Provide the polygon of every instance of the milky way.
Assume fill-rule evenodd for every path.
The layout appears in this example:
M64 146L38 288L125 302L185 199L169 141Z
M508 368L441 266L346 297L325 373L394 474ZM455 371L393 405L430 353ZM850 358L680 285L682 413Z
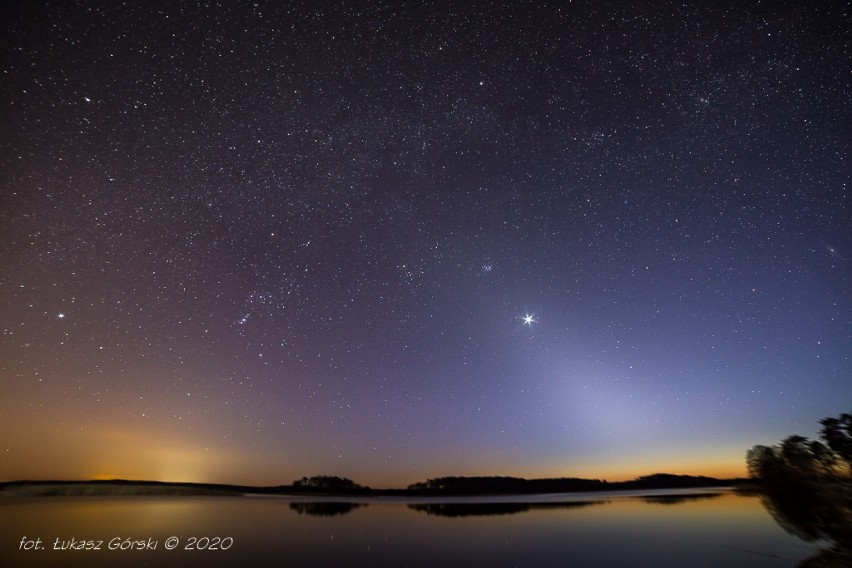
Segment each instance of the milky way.
M658 471L742 476L745 450L795 433L814 436L820 418L848 411L852 395L852 211L849 194L849 6L843 2L770 6L663 3L619 7L583 1L570 3L128 2L96 7L86 2L15 3L0 10L4 24L0 145L0 479L113 477L274 484L313 474L344 475L373 486L399 486L439 475L583 476L615 480Z

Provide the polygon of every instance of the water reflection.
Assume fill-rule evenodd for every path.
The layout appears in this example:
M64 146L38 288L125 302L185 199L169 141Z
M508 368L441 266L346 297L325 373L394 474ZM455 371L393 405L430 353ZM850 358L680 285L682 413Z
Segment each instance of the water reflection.
M693 501L697 501L717 498L721 496L722 494L718 492L709 492L707 493L699 493L683 495L654 495L641 497L642 500L647 503L669 505L679 504Z
M833 544L816 555L803 561L800 566L816 567L829 566L852 566L852 492L847 485L838 484L828 486L804 488L791 491L771 490L760 494L760 501L776 522L787 532L807 542L824 541Z
M296 502L290 503L290 508L300 514L322 517L332 517L346 514L360 507L366 507L367 503L343 502L335 502Z
M178 566L212 568L219 566L498 566L638 566L675 567L697 565L736 567L791 566L820 550L783 531L761 505L759 498L730 492L704 493L657 492L625 494L545 495L494 499L484 502L469 498L441 500L359 499L348 502L331 498L324 501L275 497L222 497L110 498L66 497L0 499L0 566ZM115 537L158 541L156 551L117 550L83 551L49 549L55 539L104 540L104 545ZM182 548L192 537L233 538L233 545L227 550L201 551ZM39 551L18 549L22 537L42 539L49 547ZM172 536L180 540L181 548L165 550L165 541Z
M509 515L544 509L573 509L595 505L605 504L609 500L596 500L594 501L584 501L525 503L510 502L468 503L421 503L409 504L407 508L432 515L446 517L484 516Z

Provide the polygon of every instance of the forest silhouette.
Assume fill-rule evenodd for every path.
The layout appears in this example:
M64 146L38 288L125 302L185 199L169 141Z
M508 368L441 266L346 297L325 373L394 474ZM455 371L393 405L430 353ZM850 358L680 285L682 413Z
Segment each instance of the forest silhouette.
M852 565L852 413L845 413L836 418L825 418L820 421L823 427L820 433L821 440L813 440L797 435L790 435L778 445L769 446L761 445L755 446L747 452L746 461L750 476L759 483L762 489L760 496L765 507L781 527L805 541L830 541L834 545L800 565L810 567Z

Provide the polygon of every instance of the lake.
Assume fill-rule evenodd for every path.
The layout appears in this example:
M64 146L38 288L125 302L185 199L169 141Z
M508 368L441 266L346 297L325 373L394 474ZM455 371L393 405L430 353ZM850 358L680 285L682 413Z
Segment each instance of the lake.
M806 542L784 531L756 496L745 496L730 490L713 489L543 495L516 497L417 499L375 498L360 499L285 497L49 497L0 499L0 566L197 566L207 568L223 566L507 566L639 566L672 567L695 566L791 566L819 552L821 542Z

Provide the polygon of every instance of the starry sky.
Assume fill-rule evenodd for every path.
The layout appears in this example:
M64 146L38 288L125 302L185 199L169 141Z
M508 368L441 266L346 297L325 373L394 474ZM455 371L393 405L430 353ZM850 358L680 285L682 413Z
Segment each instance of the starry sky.
M397 487L443 475L576 476L617 480L657 472L745 476L744 454L753 444L776 443L790 434L817 435L821 418L849 411L852 400L852 203L849 192L850 12L846 2L426 2L6 2L0 10L4 30L0 54L0 479L85 479L103 477L282 485L307 474L341 475L375 487Z

